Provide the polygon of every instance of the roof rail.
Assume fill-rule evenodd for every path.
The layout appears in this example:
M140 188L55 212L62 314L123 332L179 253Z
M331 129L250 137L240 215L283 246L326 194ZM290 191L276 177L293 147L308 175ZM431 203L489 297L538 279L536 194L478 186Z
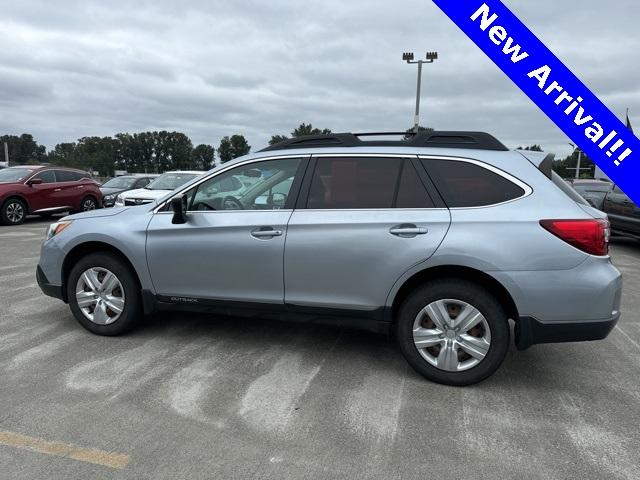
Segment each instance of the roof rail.
M344 147L373 146L420 147L453 148L507 151L507 147L490 134L483 132L455 131L421 131L417 133L397 132L338 133L334 134L312 135L291 138L265 148L259 151L268 151L288 149ZM411 135L409 139L395 140L363 140L359 137L378 136L406 136Z

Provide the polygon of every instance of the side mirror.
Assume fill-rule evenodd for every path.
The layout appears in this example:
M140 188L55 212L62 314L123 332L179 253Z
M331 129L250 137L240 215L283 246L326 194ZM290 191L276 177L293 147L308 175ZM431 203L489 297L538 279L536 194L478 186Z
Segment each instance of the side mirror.
M29 180L28 185L30 186L35 185L39 185L43 183L43 180L40 178L32 178L34 179Z
M185 224L187 221L187 197L185 193L181 196L172 198L171 205L173 213L172 224Z

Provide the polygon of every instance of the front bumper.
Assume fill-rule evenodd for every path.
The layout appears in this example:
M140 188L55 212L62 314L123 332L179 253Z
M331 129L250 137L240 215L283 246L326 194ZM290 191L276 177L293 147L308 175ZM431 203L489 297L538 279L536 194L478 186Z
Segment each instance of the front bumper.
M63 300L64 300L63 290L61 286L53 285L50 283L39 264L36 271L36 276L37 282L40 288L45 295Z
M611 318L600 320L545 322L540 321L532 317L523 316L516 322L515 335L515 342L518 350L523 350L535 344L569 342L588 341L605 339L618 322L620 316L620 312L616 312Z

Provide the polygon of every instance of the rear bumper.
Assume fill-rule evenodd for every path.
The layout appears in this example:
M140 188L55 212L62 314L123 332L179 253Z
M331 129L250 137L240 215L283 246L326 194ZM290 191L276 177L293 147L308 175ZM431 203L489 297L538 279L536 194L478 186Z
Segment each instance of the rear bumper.
M48 280L46 276L40 266L38 264L36 272L36 276L37 282L40 288L45 295L63 300L64 300L63 294L61 286L52 285Z
M519 350L523 350L535 344L569 342L588 341L605 339L618 322L621 312L617 312L610 318L602 320L546 322L540 321L532 317L520 317L516 324L515 335L516 346Z

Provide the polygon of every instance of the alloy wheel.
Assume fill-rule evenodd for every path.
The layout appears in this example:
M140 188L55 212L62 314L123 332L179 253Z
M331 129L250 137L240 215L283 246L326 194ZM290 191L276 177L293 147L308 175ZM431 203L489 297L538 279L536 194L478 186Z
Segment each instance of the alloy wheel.
M18 223L22 221L25 213L23 205L19 202L12 202L7 205L5 213L7 219L12 223Z
M88 211L96 209L97 206L95 201L90 198L88 198L83 201L82 208L83 211Z
M86 270L79 278L76 285L76 299L78 306L85 317L93 323L101 325L107 325L116 321L121 315L125 306L125 296L122 284L115 274L103 267L93 267Z
M466 302L454 299L442 299L433 302L424 307L416 316L413 327L413 338L415 346L422 357L432 365L439 369L453 372L467 370L476 366L485 358L491 345L491 332L487 321L483 315L478 309Z

